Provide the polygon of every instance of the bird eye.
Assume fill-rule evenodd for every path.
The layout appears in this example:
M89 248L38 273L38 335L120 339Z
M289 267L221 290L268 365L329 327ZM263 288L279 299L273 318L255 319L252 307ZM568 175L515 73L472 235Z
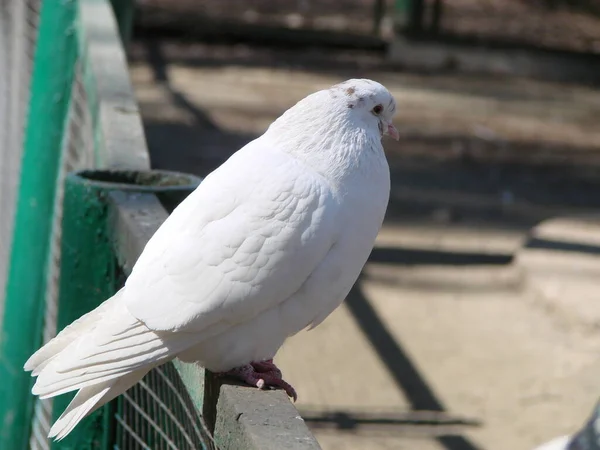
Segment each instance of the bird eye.
M376 105L372 110L374 114L378 115L382 112L383 108L384 107L380 104Z

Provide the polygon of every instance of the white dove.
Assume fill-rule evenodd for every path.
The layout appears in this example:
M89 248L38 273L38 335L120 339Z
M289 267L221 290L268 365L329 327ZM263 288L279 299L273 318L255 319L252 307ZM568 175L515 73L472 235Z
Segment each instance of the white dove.
M398 140L398 133L391 121L397 105L385 86L367 79L353 79L305 97L276 120L263 135L243 147L211 174L179 205L149 241L122 289L95 309L74 322L29 358L24 368L38 378L31 392L45 399L78 389L76 396L50 430L49 437L63 439L85 416L130 388L153 368L175 358L197 363L215 373L234 376L257 388L280 387L295 399L296 395L272 360L287 337L321 323L345 298L366 262L384 218L390 192L390 175L380 138L387 133Z

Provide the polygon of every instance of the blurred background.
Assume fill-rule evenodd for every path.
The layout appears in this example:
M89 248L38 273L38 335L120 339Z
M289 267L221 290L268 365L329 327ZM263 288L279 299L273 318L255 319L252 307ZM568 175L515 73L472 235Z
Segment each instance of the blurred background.
M130 72L141 111L153 167L207 175L244 144L261 134L274 119L305 95L349 78L367 77L385 84L397 99L400 142L383 139L392 172L392 193L387 218L370 260L346 303L316 330L295 336L275 359L299 393L298 408L324 449L525 450L581 427L600 392L600 314L596 281L600 273L600 223L597 218L600 196L600 1L584 0L138 0L129 50Z
M0 393L0 448L9 449L149 448L197 449L206 444L198 407L217 408L209 385L168 363L151 371L146 380L85 421L67 440L52 445L46 438L53 413L61 409L61 402L32 400L30 376L22 371L23 363L44 340L116 291L151 231L166 216L159 190L188 189L193 177L146 173L149 167L206 176L246 143L260 135L281 113L310 93L350 78L368 77L384 84L396 96L399 142L383 138L392 176L391 198L385 222L366 267L344 304L316 329L290 338L275 359L299 394L298 410L325 450L529 450L557 436L579 432L595 410L582 439L600 446L596 403L600 393L600 126L600 0L64 0L1 0L0 5ZM158 194L132 195L131 204L116 206L101 190L141 187ZM220 410L224 436L239 433L238 416ZM266 417L255 429L273 433L269 413L252 411L245 423ZM278 425L301 428L295 417ZM134 218L120 222L123 210Z

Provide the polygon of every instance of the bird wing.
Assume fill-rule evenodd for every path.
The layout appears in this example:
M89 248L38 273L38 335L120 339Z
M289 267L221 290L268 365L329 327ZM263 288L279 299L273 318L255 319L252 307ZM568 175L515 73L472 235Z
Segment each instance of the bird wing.
M318 175L298 161L282 152L265 150L251 143L233 156L210 176L176 209L148 243L126 284L124 296L129 311L152 330L200 332L215 324L226 328L245 321L266 310L279 306L299 289L327 254L335 242L338 204L328 184Z

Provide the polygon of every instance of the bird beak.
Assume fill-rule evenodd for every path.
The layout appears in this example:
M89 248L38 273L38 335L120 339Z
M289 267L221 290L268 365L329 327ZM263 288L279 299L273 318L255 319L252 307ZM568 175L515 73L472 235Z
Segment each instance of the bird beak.
M388 123L386 123L386 127L383 128L387 131L383 133L388 135L397 141L399 140L399 132L391 122Z

